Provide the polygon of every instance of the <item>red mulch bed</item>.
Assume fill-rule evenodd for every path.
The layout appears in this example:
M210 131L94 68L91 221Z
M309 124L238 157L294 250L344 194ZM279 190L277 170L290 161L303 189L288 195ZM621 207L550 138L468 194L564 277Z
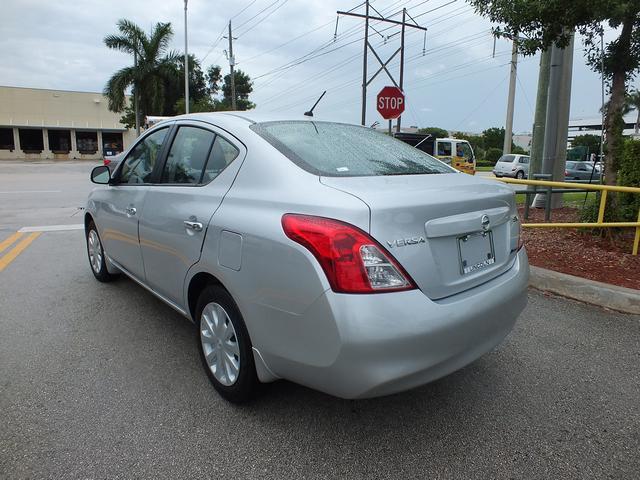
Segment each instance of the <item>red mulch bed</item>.
M592 234L589 230L577 229L523 228L523 237L530 262L532 265L597 281L640 290L640 256L631 256L634 229L624 229L622 235L614 240ZM578 208L564 207L552 211L551 222L579 222ZM544 209L531 209L529 220L524 220L522 206L519 211L523 223L540 223L544 221Z

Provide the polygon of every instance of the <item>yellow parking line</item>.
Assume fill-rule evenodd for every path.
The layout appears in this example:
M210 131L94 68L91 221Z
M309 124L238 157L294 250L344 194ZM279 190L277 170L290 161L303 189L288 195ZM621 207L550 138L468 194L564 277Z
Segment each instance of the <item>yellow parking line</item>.
M0 253L2 252L11 245L24 234L21 232L16 232L10 236L6 239L4 241L0 242Z
M12 261L34 241L37 237L41 235L41 232L35 232L28 235L27 237L23 239L10 250L2 257L0 259L0 272L4 270Z

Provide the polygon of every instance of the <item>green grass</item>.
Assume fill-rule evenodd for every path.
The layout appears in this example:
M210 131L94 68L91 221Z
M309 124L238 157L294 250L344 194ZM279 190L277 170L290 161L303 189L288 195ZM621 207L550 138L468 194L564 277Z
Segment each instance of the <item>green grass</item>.
M586 194L584 192L573 192L569 193L563 193L563 203L565 206L580 207L583 203L587 194L589 199L595 197L596 192L590 192ZM524 204L525 200L525 194L516 194L516 201L518 205Z
M477 166L475 171L490 172L492 171L494 167L492 166Z

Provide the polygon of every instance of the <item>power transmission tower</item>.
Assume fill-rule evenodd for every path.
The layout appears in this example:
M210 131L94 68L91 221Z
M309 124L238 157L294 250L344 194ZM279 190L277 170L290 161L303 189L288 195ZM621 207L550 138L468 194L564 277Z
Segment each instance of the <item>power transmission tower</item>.
M385 18L380 12L370 5L370 0L364 1L365 9L365 14L359 14L348 11L337 11L337 15L351 16L365 19L363 63L362 99L361 124L366 126L366 110L367 88L370 83L383 71L387 74L394 86L403 90L404 70L405 28L408 27L417 29L426 32L427 28L419 25L409 14L404 7L402 11L402 21L394 20L390 18ZM369 20L393 24L401 26L401 46L384 62L369 41ZM400 53L400 61L399 82L396 81L387 68L388 64ZM368 54L370 50L381 66L369 79L367 70L368 64ZM396 131L400 132L401 117L397 118ZM378 16L374 16L370 15L370 9L374 10ZM405 20L408 16L413 23L409 23ZM385 37L386 40L391 37Z
M237 110L236 103L235 80L234 71L235 59L233 53L233 45L232 26L230 20L228 26L228 31L229 49L228 56L230 68L231 95L232 97L231 102L232 110Z

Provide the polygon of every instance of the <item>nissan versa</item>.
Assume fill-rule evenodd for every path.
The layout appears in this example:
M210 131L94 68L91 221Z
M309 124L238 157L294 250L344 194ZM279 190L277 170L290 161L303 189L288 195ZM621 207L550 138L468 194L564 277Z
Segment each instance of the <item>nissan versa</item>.
M526 303L528 261L521 240L513 190L505 185L461 173L416 148L369 128L309 119L281 119L248 112L187 115L166 120L148 131L131 147L111 176L107 166L96 166L91 175L92 181L105 186L94 189L88 199L85 220L88 256L94 276L104 283L122 272L196 323L199 349L207 373L218 392L229 401L240 402L253 396L261 383L284 378L342 398L374 397L413 388L458 370L497 346L510 331Z

